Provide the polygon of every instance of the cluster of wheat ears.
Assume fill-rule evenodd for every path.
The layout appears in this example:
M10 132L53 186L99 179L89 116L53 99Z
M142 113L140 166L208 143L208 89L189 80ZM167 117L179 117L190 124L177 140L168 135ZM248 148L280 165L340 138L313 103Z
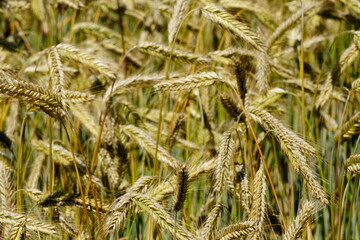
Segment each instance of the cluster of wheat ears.
M124 0L102 1L64 0L35 0L27 1L5 0L0 3L0 239L230 239L360 239L360 180L360 156L358 147L360 128L360 63L360 0L302 0L291 1L273 0Z

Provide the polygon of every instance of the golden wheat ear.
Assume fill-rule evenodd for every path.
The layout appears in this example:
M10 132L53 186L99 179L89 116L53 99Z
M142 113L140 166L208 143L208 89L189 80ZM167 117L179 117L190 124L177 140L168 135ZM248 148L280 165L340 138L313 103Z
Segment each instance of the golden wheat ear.
M242 23L236 20L236 18L222 9L214 5L209 5L202 9L204 16L213 22L228 30L232 33L237 37L250 45L254 48L259 51L264 51L264 45L260 39L255 33L251 31L249 27Z
M216 161L217 163L215 170L214 177L215 175L215 180L213 190L215 194L219 199L225 191L227 187L227 180L229 177L229 172L231 160L233 158L234 150L234 146L235 144L233 139L232 138L231 130L227 130L222 136L220 148L218 156Z
M297 215L295 219L284 235L283 238L285 240L293 240L297 239L297 236L299 236L303 230L305 226L305 224L309 222L310 218L314 213L315 212L316 204L310 201L306 201L301 205L301 209L299 210Z
M120 134L125 133L129 138L134 140L151 155L151 156L175 169L177 169L179 165L180 164L178 160L173 157L161 146L157 146L156 141L145 131L133 125L123 125L119 127Z
M219 230L217 234L216 235L215 240L233 240L246 237L250 234L257 230L257 226L253 223L255 222L248 221L230 225Z
M113 39L119 41L121 40L121 35L111 29L101 25L90 22L81 22L83 23L78 23L73 26L72 31L75 32L82 32L96 36L100 38L107 39Z
M316 108L320 108L321 107L326 103L327 103L330 98L333 91L333 83L338 81L340 77L345 71L348 67L358 59L360 55L360 47L359 49L360 44L357 43L358 39L360 39L360 33L356 33L354 37L354 43L349 46L342 54L339 60L335 65L330 73L328 74L324 84L321 87L321 91L318 97L317 98L316 104Z
M185 240L198 239L194 235L184 228L182 225L176 224L174 218L157 202L153 199L146 195L138 193L134 193L130 195L132 199L137 206L150 216L155 219L155 221L159 224L161 228L168 230L176 239Z
M248 220L254 222L257 227L255 231L251 233L251 238L254 239L260 239L262 235L263 234L264 234L266 215L266 178L264 174L264 168L261 164L260 167L257 172L254 179L254 187L252 197L253 195L252 204Z
M215 235L215 232L217 228L218 219L219 219L221 215L221 211L223 206L222 204L217 203L210 212L207 217L206 220L200 230L201 236L205 239L213 239Z
M57 118L63 118L67 115L63 105L58 96L40 86L25 81L15 76L16 75L9 74L3 71L0 71L0 93L13 97L19 100L33 105L40 108L46 113L52 117Z
M174 40L176 33L178 30L183 19L187 8L189 4L189 1L187 0L176 0L176 2L174 8L174 12L169 22L168 27L168 42L171 44Z
M169 47L158 43L150 42L143 42L137 47L141 52L149 54L163 59L167 59L171 56L173 61L180 63L195 63L204 65L208 65L212 62L208 57L197 54L195 54L188 52L183 51L176 49L172 49Z
M61 55L68 58L69 59L74 61L79 62L89 67L98 71L111 79L115 79L116 75L109 65L102 60L100 60L91 55L84 53L83 50L77 48L71 45L62 43L56 46L56 47Z
M346 122L345 122L341 128L336 134L334 138L335 143L336 142L340 140L338 139L341 139L341 141L346 141L350 139L354 136L358 135L360 132L360 112L358 112L353 116Z
M345 163L345 166L346 170L357 174L360 174L360 154L356 154L358 155L353 155L348 158Z
M184 78L179 78L174 80L170 80L164 81L159 83L154 86L154 90L155 92L176 91L187 91L191 90L195 88L203 87L212 85L217 82L221 82L223 78L218 74L215 72L201 72L203 73L193 74L195 75L190 75Z
M325 1L312 1L303 8L298 10L298 11L291 16L287 18L287 20L277 27L273 33L269 36L266 45L269 50L279 38L284 35L285 32L295 25L298 20L304 15L311 15L315 14L320 10L323 5Z
M272 134L278 142L281 148L288 157L295 170L303 176L311 193L322 205L326 205L329 203L328 196L323 189L320 183L318 183L316 175L309 165L306 156L308 155L312 156L316 156L316 149L308 143L299 137L293 132L287 128L279 121L266 111L257 109L249 106L249 114L255 122L259 123L264 130Z
M50 75L50 79L52 80L50 86L52 86L53 93L60 97L60 99L64 98L65 79L62 62L61 63L60 55L56 47L52 47L49 49L48 58L48 63Z

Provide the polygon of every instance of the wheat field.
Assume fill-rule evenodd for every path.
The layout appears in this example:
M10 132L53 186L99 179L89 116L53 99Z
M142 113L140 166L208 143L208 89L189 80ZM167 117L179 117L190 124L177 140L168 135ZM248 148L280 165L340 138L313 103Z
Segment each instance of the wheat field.
M0 6L0 239L176 239L180 240L289 239L360 239L360 137L360 0L128 0L91 1L79 0L1 0Z

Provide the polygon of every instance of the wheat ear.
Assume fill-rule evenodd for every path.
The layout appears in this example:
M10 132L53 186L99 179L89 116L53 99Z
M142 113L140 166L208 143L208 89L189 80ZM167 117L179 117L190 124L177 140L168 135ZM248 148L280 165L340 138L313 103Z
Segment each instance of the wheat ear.
M186 196L188 185L188 171L185 164L184 164L176 170L176 181L173 199L172 204L172 210L176 212L181 210L183 207Z
M264 45L257 35L251 31L249 27L242 23L236 20L235 17L218 7L213 5L209 5L202 9L203 14L204 13L205 17L217 24L233 33L237 37L245 42L249 44L254 48L260 51L264 51Z
M313 196L317 199L324 205L328 205L328 198L322 187L316 180L316 176L309 166L306 159L305 155L309 155L316 156L316 150L310 145L298 136L293 132L287 128L275 118L271 114L264 110L261 110L251 107L250 106L249 111L252 118L261 125L264 130L269 132L275 137L279 144L281 148L289 158L292 164L296 171L300 173L304 178L307 183L309 189Z
M84 4L80 1L82 0L56 0L57 3L66 5L74 9L79 9L84 7Z
M175 35L179 28L182 20L183 20L186 11L187 5L188 7L189 1L187 0L176 0L174 11L168 25L168 39L169 43L172 43L174 39Z
M278 39L288 30L300 19L303 14L309 15L310 13L314 14L320 9L324 2L322 1L313 1L305 6L304 8L300 9L294 14L292 16L288 17L286 21L285 21L275 29L275 31L271 34L266 43L267 48L271 48L277 39Z
M36 220L30 217L28 217L22 214L11 212L3 210L0 210L0 223L7 224L14 226L25 219L26 217L26 228L31 231L38 232L43 234L52 235L56 235L56 227L50 224L46 224Z
M105 234L108 234L115 231L117 227L118 228L123 228L125 223L126 217L128 212L135 208L134 202L132 201L131 196L132 193L137 193L147 186L151 185L157 178L152 176L145 176L138 179L132 186L127 189L127 193L121 196L114 201L110 207L108 213L105 218L104 222L103 227Z
M116 79L116 75L112 69L103 61L96 58L95 57L85 53L83 51L68 44L60 43L62 44L57 45L56 47L62 56L66 57L70 59L81 63L85 65L98 71L108 77L112 79Z
M160 204L146 195L138 193L132 193L131 197L135 204L143 210L150 216L154 218L157 223L163 228L169 231L176 239L183 240L190 240L197 239L192 234L179 224L175 225L175 221L173 217L167 212L165 210Z
M56 118L60 118L65 117L66 113L62 104L58 97L49 91L41 87L25 81L15 78L15 76L8 74L0 70L0 93L2 93L15 98L21 101L32 104L42 109L46 113L52 117Z
M223 80L221 76L214 72L204 72L196 74L187 76L186 78L181 78L173 80L164 81L155 85L154 87L154 91L156 92L173 91L180 91L191 90L195 88L203 87L211 85L218 81L219 81Z
M249 235L250 233L254 232L257 228L254 222L248 221L244 222L230 225L226 227L221 229L217 234L215 239L218 240L229 240L243 238Z
M348 158L345 163L346 170L357 174L360 174L360 154L356 154L358 155L353 155Z
M340 76L350 65L356 61L356 60L360 55L360 50L359 46L357 46L355 42L352 45L343 52L339 60L339 61L334 67L331 73L328 74L324 84L321 88L321 90L320 94L317 99L316 103L316 107L318 108L323 106L329 99L333 90L333 82L336 82ZM354 38L358 37L356 34ZM358 33L359 37L360 39L360 33L359 35Z
M182 51L177 49L171 49L170 47L162 45L162 44L151 42L142 42L138 47L138 48L141 52L165 59L167 59L171 56L173 61L180 63L196 63L204 65L208 65L211 64L211 60L205 56L200 55Z
M214 191L217 196L221 196L221 195L226 188L227 186L227 179L229 176L229 171L231 160L233 156L234 146L234 142L232 138L231 131L232 130L227 130L222 136L219 154L217 158L217 164L215 170L215 174Z
M139 88L144 87L151 87L156 84L160 82L162 80L164 80L164 74L149 74L145 75L137 75L131 76L125 79L117 79L113 86L110 86L106 91L103 97L103 101L104 103L108 101L109 100L111 96ZM174 77L174 75L170 75L169 77L170 79Z
M94 100L96 96L95 95L82 92L76 91L64 90L64 98L65 102L69 103L70 102L75 104L86 103Z
M64 96L65 80L62 62L61 63L60 55L56 47L52 47L49 49L48 58L48 64L50 72L50 77L52 81L52 88L54 93L62 99Z
M337 132L334 138L335 143L336 142L341 138L342 141L348 140L349 139L360 132L360 112L355 113L347 122L343 124L342 128Z
M339 0L346 5L358 15L360 15L360 2L356 0Z
M155 157L156 153L156 141L147 133L143 130L135 126L131 125L124 125L120 126L120 131L122 131L128 136L132 139L136 140L140 146L146 150L152 157ZM157 157L158 160L167 164L171 167L175 169L179 168L179 162L166 151L162 146L158 146Z
M213 239L215 234L215 231L217 226L217 222L221 214L221 212L223 205L218 203L217 203L208 215L205 222L200 230L201 234L202 237L207 240L209 239Z
M255 223L257 227L256 231L253 232L251 238L253 239L257 239L261 238L261 234L263 234L265 218L266 218L266 179L264 173L264 169L262 165L260 165L260 167L257 172L255 176L254 183L253 197L252 204L249 216L249 221L255 222Z
M14 187L11 180L11 172L6 165L2 162L0 162L0 179L1 177L0 186L0 194L1 208L6 210L13 211L15 206L15 203L13 198L14 196Z
M283 237L284 240L293 240L297 239L297 236L301 233L305 226L305 225L309 220L315 209L315 203L310 201L305 201L302 205L300 210L299 210L297 215L295 219L289 228L286 232Z
M83 32L94 35L100 38L109 39L115 39L119 41L121 40L121 35L111 29L101 25L90 22L81 22L83 23L78 23L74 25L72 29L74 33L75 32Z

